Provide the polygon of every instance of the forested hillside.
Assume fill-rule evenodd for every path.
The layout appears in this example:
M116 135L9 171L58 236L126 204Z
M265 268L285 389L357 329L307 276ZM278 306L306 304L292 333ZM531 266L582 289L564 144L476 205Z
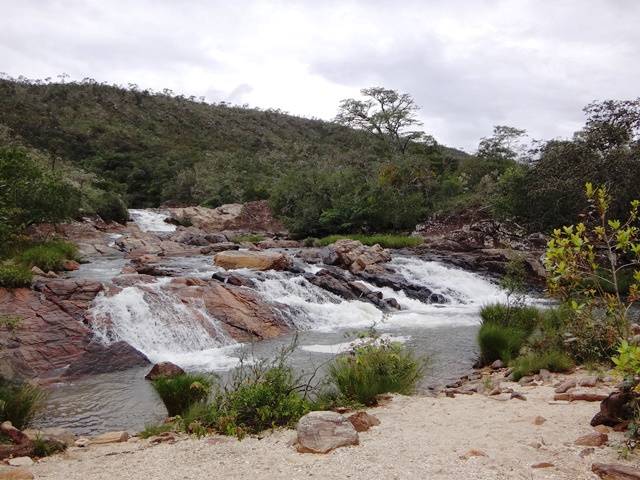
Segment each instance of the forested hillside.
M95 198L100 197L101 210L119 210L115 196L119 194L129 207L153 207L165 204L199 204L214 207L224 203L268 199L293 232L301 236L351 231L408 230L434 212L475 206L500 217L514 218L533 229L548 229L574 217L584 206L582 191L585 181L612 184L620 201L620 209L639 192L638 130L640 126L638 102L606 102L587 106L587 126L572 139L542 142L522 153L511 147L525 132L507 127L497 127L493 136L482 139L475 156L441 146L421 132L408 132L392 143L392 134L357 122L368 115L373 104L351 99L341 104L343 125L293 116L278 111L250 109L220 104L212 105L196 99L139 89L135 85L125 88L98 83L88 79L78 84L6 79L0 81L0 143L28 149L48 170L64 172L81 194L89 185L93 201L84 201L83 212L97 211ZM394 91L370 88L369 92L389 94ZM393 97L401 103L410 96Z

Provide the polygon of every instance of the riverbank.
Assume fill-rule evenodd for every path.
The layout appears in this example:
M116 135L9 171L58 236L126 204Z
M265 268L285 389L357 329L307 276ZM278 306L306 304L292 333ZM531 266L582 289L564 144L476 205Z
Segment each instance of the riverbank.
M599 403L554 401L554 384L567 378L557 375L549 384L528 386L503 381L502 386L522 393L526 400L480 395L395 397L385 405L368 411L379 418L380 425L360 434L360 445L337 449L326 455L300 454L294 449L295 431L280 430L262 437L253 437L238 441L230 437L178 438L175 444L152 445L148 440L132 439L128 442L83 448L72 448L64 454L44 459L30 468L36 478L74 480L109 479L209 479L213 477L233 480L250 477L254 479L291 478L369 479L373 478L432 479L595 479L591 469L594 463L638 464L638 457L620 460L618 451L623 442L623 434L607 429L608 443L601 447L580 446L575 443L578 438L597 431L588 424L599 407Z

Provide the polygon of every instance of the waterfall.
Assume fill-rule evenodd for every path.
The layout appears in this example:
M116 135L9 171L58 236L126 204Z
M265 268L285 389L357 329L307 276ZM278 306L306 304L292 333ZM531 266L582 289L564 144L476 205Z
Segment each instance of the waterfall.
M131 218L142 231L149 232L172 232L176 230L176 226L172 224L165 222L165 219L169 218L169 215L159 212L143 209L129 209L129 213Z
M118 341L125 341L146 355L153 362L170 361L186 368L220 370L234 365L237 359L228 355L239 345L226 334L217 320L209 315L202 303L186 304L163 288L169 279L163 279L155 283L126 287L111 297L102 293L96 298L90 312L92 319L92 327L97 338L106 344Z

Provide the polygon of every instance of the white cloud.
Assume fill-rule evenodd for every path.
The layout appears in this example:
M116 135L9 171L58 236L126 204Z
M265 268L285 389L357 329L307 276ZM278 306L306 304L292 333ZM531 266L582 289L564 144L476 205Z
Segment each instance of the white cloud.
M54 77L64 71L77 80L87 77L124 84L131 83L156 89L168 88L185 94L286 110L300 115L333 118L339 99L357 94L359 88L377 84L412 93L421 106L426 128L445 144L470 148L496 124L509 124L528 129L533 137L567 136L582 123L581 107L595 98L637 98L640 73L640 2L633 0L553 0L413 1L246 2L145 0L75 1L0 0L0 71L35 78Z

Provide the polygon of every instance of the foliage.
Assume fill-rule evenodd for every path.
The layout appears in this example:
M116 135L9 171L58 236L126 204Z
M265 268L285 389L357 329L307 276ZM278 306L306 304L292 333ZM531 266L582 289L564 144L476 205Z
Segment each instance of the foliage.
M626 222L611 219L608 214L612 199L605 187L594 188L591 183L586 183L586 194L590 207L586 214L586 221L554 230L552 238L548 244L544 263L549 273L549 289L552 294L571 304L576 314L574 328L579 331L599 329L611 333L609 348L613 347L617 341L616 337L625 337L628 333L628 311L640 298L640 232L638 228L638 213L640 201L634 199ZM623 295L619 279L621 272L629 269L634 269L634 282L628 286L628 296Z
M45 272L62 270L65 261L77 259L78 255L77 247L72 243L61 240L51 240L28 247L21 252L18 256L19 261L23 264L29 267L36 266Z
M423 239L419 237L401 235L387 234L374 234L370 235L360 234L350 234L342 235L336 234L317 239L314 243L318 246L326 246L335 242L341 239L350 239L359 241L365 245L372 246L378 244L384 248L393 248L397 249L415 247L420 245L423 243Z
M16 330L23 320L22 316L16 315L6 315L0 314L0 328L4 327L11 331Z
M572 360L566 353L556 350L543 352L534 352L518 357L513 363L513 370L512 374L515 381L518 381L520 378L537 373L543 368L552 372L564 372L570 370L574 365Z
M46 457L66 450L67 446L63 443L57 441L53 441L45 439L38 435L33 440L33 456L41 458Z
M527 334L531 333L538 324L541 316L540 310L533 306L501 304L500 302L483 306L480 313L483 325L488 324L517 328Z
M414 355L401 344L380 339L374 339L369 342L355 346L352 352L338 356L329 367L329 377L335 384L343 397L348 400L357 402L367 406L376 404L376 397L383 393L395 393L408 394L413 393L416 385L423 375L423 365Z
M9 263L0 264L0 287L9 288L15 288L30 287L32 280L32 273L29 268L22 265L18 265Z
M519 328L491 323L483 323L478 333L478 341L481 352L481 359L484 364L488 364L499 359L507 363L517 356L520 350L525 343L527 336L526 332Z
M173 416L180 415L187 411L193 404L206 400L209 396L211 390L212 382L209 377L203 375L187 373L172 377L161 377L151 382L159 395L168 411L169 416Z
M626 378L628 377L632 378L640 376L640 346L630 344L624 339L618 347L616 356L612 357L612 360L615 365L616 371Z
M92 200L94 212L107 222L117 222L121 224L126 224L129 219L129 215L127 207L121 197L117 193L106 191L99 191Z
M175 429L175 425L172 423L163 423L156 425L149 424L151 425L145 425L145 429L138 433L138 437L145 439L158 435L162 433L173 431Z
M263 235L259 234L244 234L240 235L237 235L231 240L235 243L242 243L246 242L251 243L258 243L264 240L265 238Z
M10 382L0 378L0 422L9 421L18 429L22 429L26 427L43 407L46 396L44 391L39 387L28 383L14 382Z

